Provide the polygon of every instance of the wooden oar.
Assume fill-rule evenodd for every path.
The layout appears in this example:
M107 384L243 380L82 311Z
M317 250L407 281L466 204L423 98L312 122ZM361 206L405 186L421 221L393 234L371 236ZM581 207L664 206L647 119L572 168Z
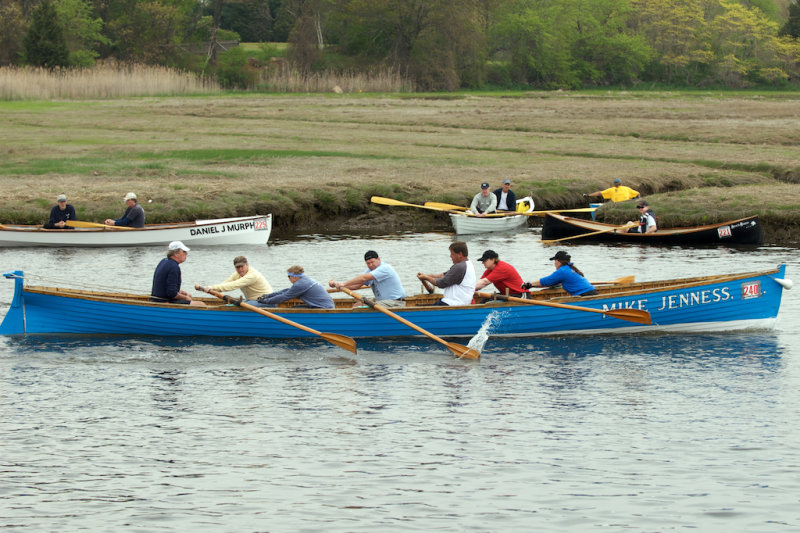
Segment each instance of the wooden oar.
M328 288L327 291L329 293L334 293L339 292L339 289L333 288ZM362 285L362 286L354 290L359 290L366 289L370 288L370 287L366 285Z
M129 230L136 229L131 227L121 226L113 226L102 224L90 222L73 220L65 221L65 225L76 228L101 228L117 230Z
M372 203L381 204L379 205L398 206L413 207L432 210L448 212L452 210L446 209L436 207L432 207L424 205L413 204L392 199L378 196L372 196L370 200Z
M630 222L626 224L621 226L616 226L602 230L583 234L566 237L558 239L550 240L542 240L542 244L550 244L563 241L568 240L586 237L604 233L615 232L621 230L626 230L630 228L638 225L638 222Z
M476 293L480 298L497 299L521 303L531 305L538 305L580 311L599 313L623 320L645 324L651 324L651 318L649 312L641 310L631 309L617 309L603 310L552 302L506 296L502 294L496 293L492 294L488 293Z
M432 339L444 345L460 358L465 358L476 359L480 357L480 353L473 349L456 343L448 342L441 338L409 321L369 299L365 299L360 295L342 286L341 290L352 297L381 312Z
M560 213L569 212L576 213L593 212L597 209L592 207L588 208L563 209L553 210L543 210L527 212L519 212L511 211L500 213L488 214L485 216L504 216L513 215L538 216L542 217L549 213ZM458 206L451 204L436 202L425 202L424 206L442 209L464 211L468 210L470 208Z
M424 279L420 279L421 282L424 288L429 294L433 294L435 290L435 288L431 283Z
M631 284L635 282L635 276L631 275L630 276L626 276L618 278L612 281L589 282L593 285L603 285L618 284L622 285L627 284Z
M260 308L239 300L228 295L224 295L212 289L204 288L204 292L206 292L229 303L234 304L263 315L272 319L302 330L319 336L329 342L353 353L357 353L355 340L350 337L344 335L329 333L324 333L272 313Z
M448 210L465 211L469 209L468 207L459 206L452 204L436 202L425 202L423 206L430 207Z

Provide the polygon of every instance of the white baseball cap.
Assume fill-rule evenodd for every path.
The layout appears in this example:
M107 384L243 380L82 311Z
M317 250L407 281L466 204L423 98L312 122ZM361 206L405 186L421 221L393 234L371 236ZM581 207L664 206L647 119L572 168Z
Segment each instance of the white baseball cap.
M130 192L126 194L124 198L124 201L131 200L131 199L135 200L137 199L137 195L135 193L131 192Z
M191 250L180 241L174 241L168 244L168 250L177 250L179 249L188 252Z

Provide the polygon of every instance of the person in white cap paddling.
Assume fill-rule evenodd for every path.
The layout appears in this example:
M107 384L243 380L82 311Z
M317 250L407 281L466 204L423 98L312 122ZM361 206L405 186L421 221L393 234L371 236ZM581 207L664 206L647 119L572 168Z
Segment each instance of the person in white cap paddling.
M201 301L195 301L189 293L181 290L181 271L179 265L187 259L190 249L180 241L173 241L167 246L166 258L162 259L157 266L154 273L151 294L151 301L157 302L201 306L206 305Z
M125 195L124 200L127 207L125 212L120 219L106 219L104 224L112 226L124 226L128 227L141 228L145 226L145 213L143 209L139 204L135 193L130 192Z

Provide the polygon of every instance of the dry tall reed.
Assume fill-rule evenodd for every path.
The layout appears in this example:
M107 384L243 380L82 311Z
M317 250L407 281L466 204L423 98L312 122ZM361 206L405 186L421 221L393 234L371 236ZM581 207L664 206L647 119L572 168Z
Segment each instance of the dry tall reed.
M411 92L415 90L414 83L408 78L391 68L387 68L372 72L355 72L349 71L340 73L329 71L318 73L302 73L288 64L281 64L274 68L268 68L261 71L257 81L258 89L271 92L286 93L314 93L337 92L345 93L388 92Z
M190 73L160 66L134 65L99 65L91 68L46 70L42 68L20 67L0 67L0 100L86 99L160 95L167 96L220 92L217 82Z

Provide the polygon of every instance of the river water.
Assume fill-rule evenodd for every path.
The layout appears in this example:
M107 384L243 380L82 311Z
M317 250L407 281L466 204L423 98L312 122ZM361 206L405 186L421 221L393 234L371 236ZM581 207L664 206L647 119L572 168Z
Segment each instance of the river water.
M360 342L357 356L324 342L272 342L255 339L41 336L0 338L0 528L25 531L365 531L674 531L797 531L800 527L800 335L800 305L795 291L786 291L776 330L694 335L560 337L508 340L487 338L480 361L459 360L430 340ZM409 293L420 291L414 273L447 270L450 234L429 233L378 237L307 235L270 243L269 247L195 247L182 267L184 284L219 282L232 272L232 257L244 253L277 289L287 286L286 267L300 263L316 280L347 279L363 271L363 252L372 248L397 269ZM797 248L652 248L571 244L564 247L590 280L610 280L630 274L644 280L758 270L788 263L788 278L800 278ZM23 268L36 284L148 291L153 269L164 253L159 249L0 249L1 269ZM554 248L543 246L535 229L515 233L467 238L473 259L488 247L516 266L527 281L551 272ZM0 279L0 316L7 311L14 283Z

